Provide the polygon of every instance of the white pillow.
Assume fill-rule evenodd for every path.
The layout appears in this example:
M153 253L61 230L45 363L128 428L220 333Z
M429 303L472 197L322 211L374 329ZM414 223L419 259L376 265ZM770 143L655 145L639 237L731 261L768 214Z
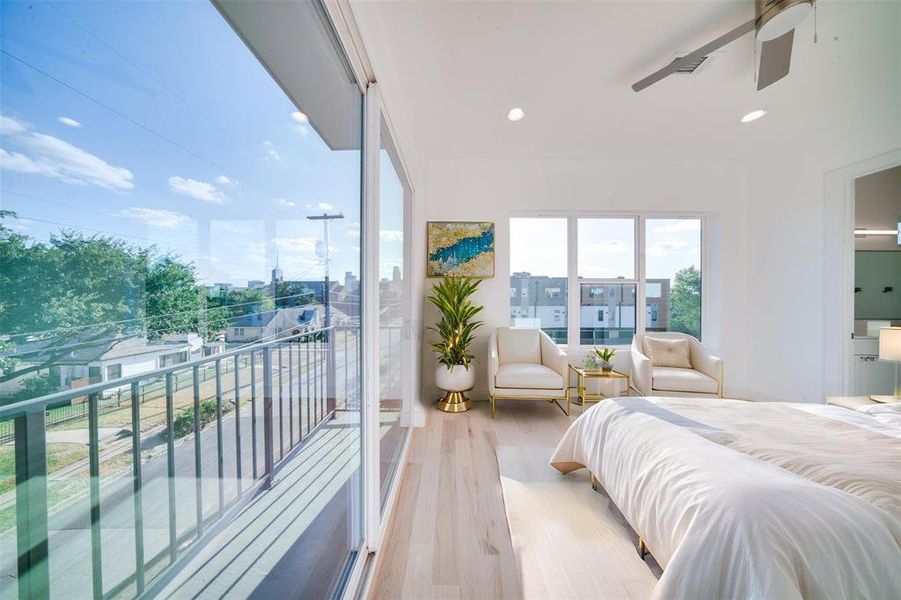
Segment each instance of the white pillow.
M875 419L886 425L893 427L901 428L901 401L894 403L882 403L863 406L856 409L860 412L870 415Z
M645 339L648 355L654 367L670 367L691 369L692 365L690 359L690 343L688 339L674 338L654 338L646 335Z

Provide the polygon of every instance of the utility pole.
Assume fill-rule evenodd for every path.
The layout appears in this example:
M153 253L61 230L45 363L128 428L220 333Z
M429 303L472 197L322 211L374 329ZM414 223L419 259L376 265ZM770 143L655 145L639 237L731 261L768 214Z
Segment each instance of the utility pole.
M332 414L336 407L336 393L335 389L336 363L335 359L336 351L336 338L332 329L330 299L329 256L329 227L330 221L344 218L343 213L331 215L324 213L320 215L307 216L310 221L322 221L324 236L323 260L324 264L324 283L323 298L325 310L325 323L329 357L329 366L327 370L327 411Z

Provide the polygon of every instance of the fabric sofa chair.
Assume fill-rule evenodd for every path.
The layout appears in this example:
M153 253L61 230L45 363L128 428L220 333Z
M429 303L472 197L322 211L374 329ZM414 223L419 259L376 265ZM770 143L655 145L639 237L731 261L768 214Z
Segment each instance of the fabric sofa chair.
M547 334L538 329L500 327L490 336L488 356L488 384L492 418L496 418L496 403L497 399L514 400L544 400L551 402L566 402L565 414L570 415L568 376L568 364L565 353L555 344Z
M647 334L636 334L633 338L631 349L631 375L633 387L644 396L685 396L722 397L723 387L723 365L721 359L713 355L694 336L676 332L654 332ZM659 356L655 356L648 338L655 340L688 340L688 357L668 355L679 351L672 348L671 344L657 344Z

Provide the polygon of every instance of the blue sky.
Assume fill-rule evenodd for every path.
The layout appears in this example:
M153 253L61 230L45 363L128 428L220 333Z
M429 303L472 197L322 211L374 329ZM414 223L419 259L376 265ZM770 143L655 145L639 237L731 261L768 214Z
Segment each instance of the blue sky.
M113 235L142 246L153 244L195 262L203 281L244 284L251 279L267 280L276 254L287 279L322 277L315 241L322 237L322 224L305 220L309 214L341 211L346 218L332 226L332 276L342 278L346 270L359 276L360 152L330 150L294 106L208 1L175 2L3 2L0 6L0 81L0 207L18 212L20 220L7 224L41 241L64 226ZM383 212L383 277L401 257L401 214L396 201ZM387 178L383 165L383 201L403 196L399 183Z

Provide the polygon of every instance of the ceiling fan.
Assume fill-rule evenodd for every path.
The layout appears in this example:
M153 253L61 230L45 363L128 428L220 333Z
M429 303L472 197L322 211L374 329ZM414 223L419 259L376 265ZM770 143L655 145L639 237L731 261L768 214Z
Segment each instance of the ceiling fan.
M632 85L633 91L638 92L687 66L702 60L709 54L751 31L756 31L755 36L761 45L757 86L757 90L761 90L786 76L789 71L795 27L803 21L813 8L815 0L755 0L755 18L726 33L685 56L676 58L669 64Z

